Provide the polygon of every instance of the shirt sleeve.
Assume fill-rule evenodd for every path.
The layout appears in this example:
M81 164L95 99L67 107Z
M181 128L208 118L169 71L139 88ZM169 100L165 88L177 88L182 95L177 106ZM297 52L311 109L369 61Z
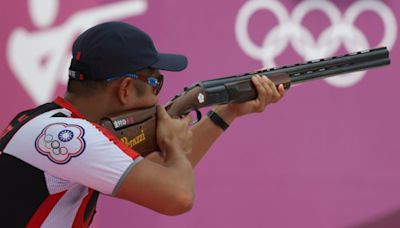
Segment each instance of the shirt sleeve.
M32 120L23 126L14 136L3 152L13 155L26 162L54 176L82 184L106 194L112 194L129 171L135 165L143 159L139 154L126 146L110 133L100 126L87 121L83 119L73 118L54 117L43 119L46 116L41 116L40 118Z

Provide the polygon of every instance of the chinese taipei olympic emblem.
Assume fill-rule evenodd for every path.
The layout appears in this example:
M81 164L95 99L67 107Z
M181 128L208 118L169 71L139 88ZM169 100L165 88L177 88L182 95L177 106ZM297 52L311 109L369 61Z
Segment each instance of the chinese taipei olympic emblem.
M40 135L36 138L35 145L37 151L43 155L48 157L52 161L58 164L65 164L69 162L72 157L77 157L84 151L86 143L83 137L85 132L83 128L80 126L72 124L60 123L55 123L47 126L43 129Z

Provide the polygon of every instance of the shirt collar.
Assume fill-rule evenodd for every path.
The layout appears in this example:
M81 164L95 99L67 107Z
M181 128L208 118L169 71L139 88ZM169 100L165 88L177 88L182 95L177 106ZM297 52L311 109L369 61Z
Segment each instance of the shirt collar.
M84 118L84 115L79 112L74 106L63 98L58 96L55 100L54 103L62 107L67 109L72 112L72 117L80 118Z

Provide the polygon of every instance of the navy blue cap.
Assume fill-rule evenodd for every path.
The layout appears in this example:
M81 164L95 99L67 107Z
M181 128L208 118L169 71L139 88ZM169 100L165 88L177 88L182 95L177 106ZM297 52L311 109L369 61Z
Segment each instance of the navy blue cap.
M69 70L69 77L84 80L105 80L109 78L123 76L130 73L147 68L152 68L170 71L180 71L186 68L187 64L187 59L184 55L174 54L158 53L149 35L137 28L129 24L121 22L107 22L95 26L82 33L75 41L73 45L72 52L73 56Z

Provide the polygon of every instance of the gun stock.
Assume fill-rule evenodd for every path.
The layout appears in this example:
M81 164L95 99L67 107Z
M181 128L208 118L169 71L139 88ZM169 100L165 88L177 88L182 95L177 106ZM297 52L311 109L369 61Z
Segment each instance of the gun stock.
M276 86L282 84L286 90L292 85L312 80L324 78L356 71L366 70L370 68L388 65L390 64L389 53L386 47L382 47L348 54L341 56L319 59L297 64L261 70L244 74L225 77L202 81L196 83L191 86L186 88L165 105L167 111L172 117L179 118L196 110L198 121L201 117L200 108L218 104L239 103L255 99L257 97L257 93L251 81L252 77L257 75L266 76L273 81ZM101 125L108 129L115 135L125 144L141 154L145 156L154 151L159 151L156 138L156 108L152 107L147 109L135 110L104 118L101 122Z
M115 115L103 118L99 124L108 130L119 139L122 143L140 153L142 156L146 156L150 153L154 151L160 151L157 143L156 132L157 119L156 116L156 106L154 106L149 108L137 110L133 110L126 112L115 114Z

